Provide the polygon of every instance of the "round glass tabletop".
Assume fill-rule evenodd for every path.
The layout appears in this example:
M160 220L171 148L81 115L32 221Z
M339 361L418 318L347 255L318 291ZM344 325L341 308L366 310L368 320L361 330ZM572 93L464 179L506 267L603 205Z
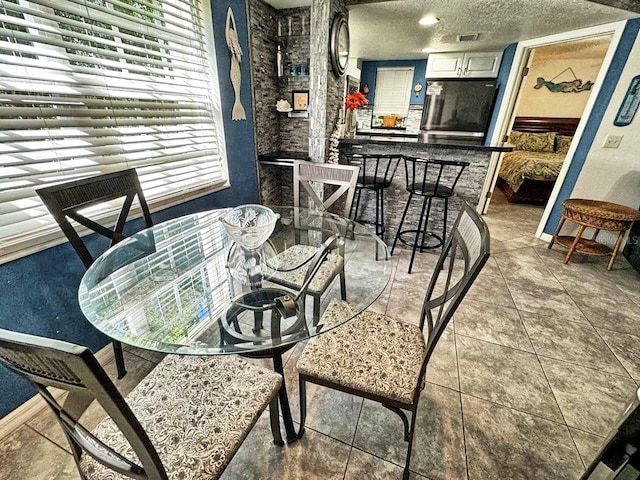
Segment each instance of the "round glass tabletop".
M346 219L327 213L289 207L272 207L280 216L273 233L263 246L255 250L246 250L231 241L220 219L229 209L198 213L171 220L142 231L122 241L99 257L84 275L79 288L79 302L84 315L94 326L114 340L145 349L168 353L206 355L261 352L294 344L339 326L363 311L380 296L389 281L392 269L385 244L365 227ZM333 308L330 322L321 316L332 302L341 299L344 293L351 309Z

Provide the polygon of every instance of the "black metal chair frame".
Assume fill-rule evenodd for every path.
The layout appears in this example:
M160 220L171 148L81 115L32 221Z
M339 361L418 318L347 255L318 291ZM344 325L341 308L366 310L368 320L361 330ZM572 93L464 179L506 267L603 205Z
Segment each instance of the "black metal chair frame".
M0 363L29 381L52 410L68 441L81 478L85 478L80 465L82 453L87 454L103 465L125 476L141 480L168 480L168 476L157 452L146 432L124 398L88 348L67 342L0 329ZM95 399L121 431L134 451L141 465L130 461L95 436L80 423L80 417ZM272 415L271 427L274 438L280 438L277 397L273 398L269 405ZM68 392L62 406L46 387L54 387Z
M390 187L400 162L403 156L399 154L347 154L344 157L349 165L357 165L360 169L356 186L356 195L355 207L349 216L361 223L374 223L376 235L381 237L385 234L384 211L384 190ZM362 193L363 190L370 190L375 193L376 201L376 217L374 222L358 221L358 215Z
M93 265L94 259L83 240L68 219L73 219L81 225L111 240L110 248L125 238L123 230L133 202L137 195L147 229L153 225L150 212L135 169L124 170L43 188L36 191L80 258L86 269ZM124 197L126 198L112 230L82 215L79 211L93 205ZM112 341L118 374L118 378L122 378L126 373L124 358L120 342Z
M422 331L426 321L428 329L428 337L425 354L417 381L411 405L395 401L306 375L299 374L300 416L301 414L299 437L304 435L306 412L306 383L309 382L341 391L380 403L385 407L400 416L404 427L404 440L409 442L403 479L408 480L412 447L415 430L416 414L428 363L438 342L454 313L489 258L490 253L490 239L487 225L470 205L464 202L460 214L440 256L429 284L422 309L419 326ZM463 235L469 232L467 222L461 226L462 219L466 217L471 221L477 230L479 238L478 251L474 258ZM455 284L451 285L454 266L460 254L464 263L464 274ZM446 280L442 294L432 299L440 274L446 271ZM437 314L434 322L432 310L437 309ZM407 417L405 410L411 412L411 421ZM448 258L449 264L444 266Z
M124 399L89 349L74 344L0 329L0 362L32 383L54 413L70 445L79 473L81 453L86 453L102 464L123 475L138 479L163 480L168 478L158 454L145 431ZM78 422L82 414L94 400L98 401L126 437L142 465L131 462L98 439ZM47 389L49 385L69 392L62 406Z
M394 240L391 251L392 256L399 239L404 244L412 247L412 253L407 273L411 273L417 248L422 252L426 249L434 249L445 245L446 239L448 212L448 199L455 194L455 188L465 168L469 166L469 162L418 158L408 156L404 156L406 188L409 194ZM427 230L433 198L439 198L444 200L443 224L442 237ZM416 229L402 230L403 225L414 195L423 197L423 201L417 227ZM453 181L447 185L443 184L443 174L449 169L458 169ZM438 243L429 246L424 243L427 236L435 238ZM408 233L415 234L413 241L403 239L402 235ZM437 194L442 187L452 192L447 194ZM435 178L435 182L429 181Z

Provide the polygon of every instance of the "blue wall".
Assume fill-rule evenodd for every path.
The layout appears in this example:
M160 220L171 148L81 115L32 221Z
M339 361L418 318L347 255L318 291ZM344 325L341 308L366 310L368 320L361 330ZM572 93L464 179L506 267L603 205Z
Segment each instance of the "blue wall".
M502 58L497 78L496 79L498 91L491 119L487 133L485 142L487 145L491 143L491 139L494 133L495 128L498 115L504 96L505 89L512 66L517 44L518 43L512 43L504 49Z
M244 0L230 0L223 2L211 0L224 122L227 153L231 187L220 192L202 197L152 214L154 224L190 213L226 206L258 202L258 194L251 90L246 6ZM0 285L2 289L0 300L0 328L35 334L82 344L96 351L108 343L108 339L87 323L80 310L77 299L77 290L84 271L83 265L69 244L66 243L0 266ZM242 80L241 98L247 114L247 121L231 122L231 112L234 99L229 77L230 58L225 39L224 30L228 5L233 8L244 56L241 64ZM0 366L0 384L2 388L0 399L0 419L34 395L34 390L28 383ZM91 252L101 252L107 245L106 239L93 235L88 240ZM142 226L140 219L127 224L127 231L136 230Z
M595 103L577 148L563 184L544 229L545 233L552 234L561 218L562 208L562 203L565 199L569 198L588 155L604 115L608 107L638 33L640 29L640 18L627 21L622 37Z
M412 90L410 101L410 105L423 105L424 101L426 68L427 62L426 58L417 60L399 60L377 61L363 61L361 69L360 88L362 89L366 83L371 91L366 95L370 105L374 104L376 76L378 67L414 67L414 77L412 87L417 83L421 83L424 87L417 97Z

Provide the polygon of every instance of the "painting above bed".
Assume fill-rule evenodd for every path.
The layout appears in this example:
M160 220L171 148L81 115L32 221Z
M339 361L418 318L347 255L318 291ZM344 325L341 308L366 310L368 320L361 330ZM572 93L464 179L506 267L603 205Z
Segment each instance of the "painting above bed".
M551 193L554 184L560 172L580 118L570 118L516 117L509 141L517 148L512 152L504 154L499 173L497 185L503 190L508 201L512 203L528 203L542 205L546 203Z

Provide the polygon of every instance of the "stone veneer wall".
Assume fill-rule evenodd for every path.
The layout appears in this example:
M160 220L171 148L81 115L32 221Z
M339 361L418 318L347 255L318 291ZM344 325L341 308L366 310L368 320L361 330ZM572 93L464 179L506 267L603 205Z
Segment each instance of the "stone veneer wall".
M326 109L326 121L325 132L327 140L333 130L335 125L344 106L344 99L347 77L345 75L340 78L336 78L332 71L330 63L327 56L328 67L327 80ZM348 18L348 12L345 4L343 0L332 0L330 5L329 24L330 25L336 13L342 13Z
M361 108L356 111L356 120L358 125L357 132L360 133L367 133L371 132L378 133L388 133L392 134L397 133L413 133L418 134L420 130L423 108L422 106L413 106L412 104L409 108L405 124L406 130L371 128L371 122L373 114L373 110L370 106Z
M326 154L326 101L328 69L329 71L328 58L329 28L331 0L313 0L311 6L310 81L310 106L309 155L310 159L315 162L324 162Z
M279 115L275 108L275 103L279 93L276 69L277 43L277 29L278 11L261 0L248 0L250 41L252 72L252 79L254 106L254 123L257 153L259 155L279 150Z
M289 118L286 113L278 113L275 107L277 100L284 98L292 104L292 91L297 90L309 90L309 76L289 76L289 65L309 64L310 51L309 47L310 11L309 7L277 10L261 0L248 0L249 10L251 56L255 118L256 145L258 155L279 151L293 151L304 152L308 151L309 122L307 118ZM285 55L285 76L279 79L277 75L277 48L279 42Z
M296 90L309 90L309 75L301 75L291 76L288 69L292 65L307 64L309 67L310 55L310 17L311 13L309 7L278 10L278 17L281 35L280 39L285 55L285 77L279 80L277 99L286 99L292 104L292 92ZM309 124L308 118L289 118L286 113L279 113L279 150L287 151L308 152Z
M329 36L332 19L338 11L348 15L344 0L314 0L311 9L311 29L312 33L311 42L311 103L314 108L310 108L310 128L309 149L311 160L318 162L325 162L328 154L328 139L343 106L343 100L346 81L346 76L337 79L331 70L329 59Z
M397 145L366 145L361 149L354 149L349 145L341 145L341 152L402 154L434 159L464 161L469 162L470 166L465 169L455 189L455 195L449 201L447 220L447 232L452 228L463 199L475 207L478 203L492 153L486 151L427 148L423 145L417 143ZM405 169L404 162L401 160L391 185L384 193L385 224L386 228L384 239L388 246L392 244L409 194L406 190ZM375 220L375 196L372 191L363 190L357 219L371 222ZM433 199L431 209L428 230L442 236L444 203L442 199ZM404 224L404 230L417 228L423 197L414 196ZM452 170L443 172L444 182L456 173ZM342 156L341 163L345 162Z

